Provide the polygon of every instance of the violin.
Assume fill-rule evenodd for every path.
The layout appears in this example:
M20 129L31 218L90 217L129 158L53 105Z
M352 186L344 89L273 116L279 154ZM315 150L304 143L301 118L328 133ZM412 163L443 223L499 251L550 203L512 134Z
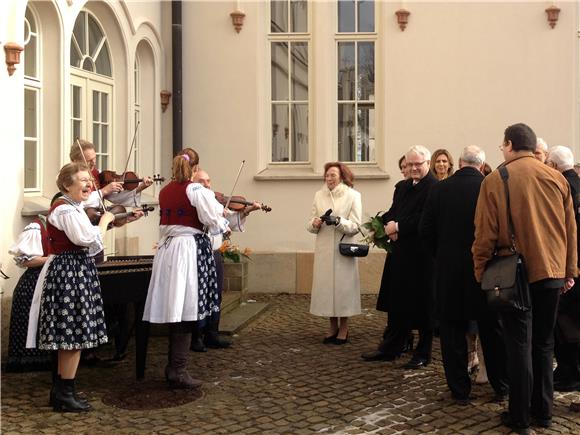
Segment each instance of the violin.
M143 181L143 178L139 178L137 174L131 171L127 171L122 174L115 173L115 171L105 170L100 173L99 178L99 182L102 187L112 182L118 182L123 183L125 190L133 190L138 187L139 183ZM165 178L160 176L160 173L152 177L153 181L159 183L164 182Z
M241 211L247 206L251 206L255 203L246 200L243 196L233 196L229 197L219 192L215 192L215 196L217 201L225 207L227 203L229 209L236 212ZM262 203L260 209L266 213L272 211L271 207L270 207Z
M127 218L133 215L133 211L128 212L124 206L120 205L113 205L107 207L107 211L112 213L114 216L114 221L110 223L107 229L111 229L113 227L121 227L127 223ZM102 215L103 215L102 209L98 208L94 208L86 208L85 211L90 220L93 225L98 225ZM145 204L141 207L134 210L136 211L140 210L143 211L144 215L147 216L149 211L153 211L154 207Z

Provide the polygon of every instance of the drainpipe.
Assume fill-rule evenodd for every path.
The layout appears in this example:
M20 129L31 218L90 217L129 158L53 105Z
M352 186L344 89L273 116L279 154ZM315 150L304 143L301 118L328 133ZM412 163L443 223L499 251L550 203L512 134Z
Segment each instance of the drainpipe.
M182 93L183 89L182 80L182 0L172 0L172 81L173 95L172 99L173 119L173 156L182 150L183 146L183 116Z

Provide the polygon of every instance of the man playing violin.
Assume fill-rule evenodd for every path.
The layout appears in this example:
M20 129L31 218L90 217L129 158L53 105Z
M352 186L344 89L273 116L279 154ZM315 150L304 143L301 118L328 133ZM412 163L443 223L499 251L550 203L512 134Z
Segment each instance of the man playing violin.
M94 145L88 141L79 139L73 143L69 154L71 162L86 163L89 167L95 186L91 187L93 188L88 200L84 202L85 208L93 207L98 208L100 204L100 197L106 199L114 204L129 206L138 206L140 203L140 192L153 184L153 179L149 177L145 177L134 190L125 190L122 182L114 181L102 186L100 184L100 173L96 167L96 153ZM128 218L128 222L134 221L144 215L142 211L135 211L132 216Z
M216 210L228 220L229 224L228 232L224 233L209 228L208 231L212 244L217 274L219 300L221 304L221 296L223 288L223 257L219 249L223 242L223 237L228 235L232 231L244 231L245 218L253 211L261 209L263 205L258 202L254 202L250 205L247 205L238 211L232 211L226 208L216 200L215 203ZM219 336L219 330L220 312L213 314L204 328L195 327L192 336L192 340L191 349L197 352L207 352L207 347L216 349L229 347L231 343ZM211 190L211 181L207 172L200 169L193 180L193 182L198 183Z

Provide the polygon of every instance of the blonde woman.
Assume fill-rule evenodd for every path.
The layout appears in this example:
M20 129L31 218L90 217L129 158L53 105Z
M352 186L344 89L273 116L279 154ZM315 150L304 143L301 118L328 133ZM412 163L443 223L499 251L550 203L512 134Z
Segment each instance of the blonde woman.
M453 174L454 170L454 164L453 159L449 151L445 149L438 149L433 153L430 165L430 170L437 178L440 181L447 178Z
M330 321L329 331L322 343L342 345L348 341L348 318L361 313L359 272L356 258L343 256L339 253L338 244L344 235L344 242L352 242L357 240L355 236L361 221L362 206L360 193L353 189L353 174L345 164L338 162L331 162L324 165L324 185L315 195L311 216L307 226L309 232L316 234L313 281L310 312L316 316L329 317Z

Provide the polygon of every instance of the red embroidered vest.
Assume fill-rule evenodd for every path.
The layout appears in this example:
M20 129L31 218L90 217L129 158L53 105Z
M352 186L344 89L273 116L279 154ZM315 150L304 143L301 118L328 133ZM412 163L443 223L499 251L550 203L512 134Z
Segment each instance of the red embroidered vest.
M178 225L192 227L203 231L203 225L200 221L195 207L192 206L186 194L187 186L192 182L179 183L172 181L160 191L159 197L160 217L160 225Z
M83 247L76 245L68 239L65 232L60 230L51 224L47 218L47 230L49 238L49 254L59 254L68 251L75 251L84 249ZM55 201L49 211L49 215L59 206L63 204L68 204L65 200L60 199Z

